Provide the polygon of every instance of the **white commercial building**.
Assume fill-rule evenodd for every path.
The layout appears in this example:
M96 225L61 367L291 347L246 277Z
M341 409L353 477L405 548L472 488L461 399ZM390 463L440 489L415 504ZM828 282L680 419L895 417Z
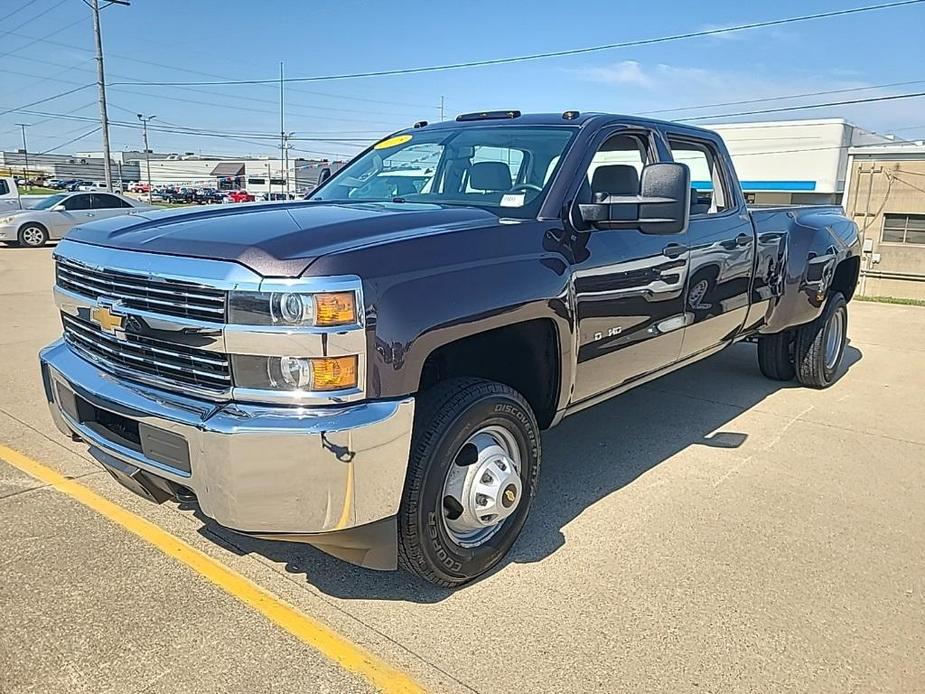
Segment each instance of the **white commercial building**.
M138 160L141 181L147 183L150 169L150 181L153 186L209 187L224 190L244 190L259 195L266 193L286 193L297 194L316 185L320 173L325 167L335 171L342 164L297 158L288 160L288 173L284 161L279 159L247 158L232 158L175 156L166 158L152 159L148 162L143 159Z
M840 118L827 119L721 124L706 126L722 135L732 156L740 182L750 202L761 204L813 204L840 203L846 184L849 147L891 142L888 136L879 135L855 126Z

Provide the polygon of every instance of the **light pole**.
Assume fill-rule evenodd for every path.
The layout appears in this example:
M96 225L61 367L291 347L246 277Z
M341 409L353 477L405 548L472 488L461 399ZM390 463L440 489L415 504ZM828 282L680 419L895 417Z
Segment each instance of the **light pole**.
M295 135L295 132L290 132L285 134L284 139L284 159L283 164L285 180L285 189L287 200L291 192L290 183L289 160L289 151L292 146L289 142L289 139Z
M152 204L152 190L151 183L150 160L150 152L148 143L147 128L148 122L156 117L156 115L151 115L146 117L142 114L137 114L137 118L143 123L143 137L146 166L146 172L148 191L148 198L149 204Z
M28 150L26 140L26 127L28 127L28 124L19 123L15 125L17 125L21 128L22 132L23 149L25 160L25 168L24 179L28 179L28 171L29 167L28 154Z

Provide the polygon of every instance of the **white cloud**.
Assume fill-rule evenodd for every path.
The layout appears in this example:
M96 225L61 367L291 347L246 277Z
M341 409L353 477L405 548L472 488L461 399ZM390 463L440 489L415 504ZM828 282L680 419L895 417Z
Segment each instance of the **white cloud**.
M769 71L760 65L745 69L710 69L693 66L626 60L613 64L566 70L573 78L606 86L595 90L593 108L605 111L646 114L668 119L702 116L719 116L718 120L770 120L842 117L863 127L879 130L925 124L925 99L890 101L734 117L727 114L881 96L903 90L899 88L867 89L877 82L834 67L824 72L795 71L786 74L779 70ZM784 99L780 97L809 93L806 97ZM858 90L831 94L818 94L833 90ZM730 103L750 100L764 100L745 104Z
M574 70L579 77L588 81L608 84L635 85L646 88L654 87L654 82L652 78L644 73L639 62L634 60L627 60L612 65Z

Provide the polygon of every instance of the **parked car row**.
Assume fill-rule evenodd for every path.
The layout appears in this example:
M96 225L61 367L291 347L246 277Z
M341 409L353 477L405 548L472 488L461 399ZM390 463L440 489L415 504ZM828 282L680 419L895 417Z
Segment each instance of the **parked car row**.
M107 189L105 181L89 181L78 179L48 179L45 183L46 187L56 190L61 190L70 192L85 191L102 191ZM112 188L112 192L122 192L122 185L118 182L114 182Z
M154 209L144 204L118 194L103 191L93 192L58 193L47 197L30 209L14 210L0 215L0 243L33 247L43 246L50 240L61 239L74 225L116 216L131 214Z

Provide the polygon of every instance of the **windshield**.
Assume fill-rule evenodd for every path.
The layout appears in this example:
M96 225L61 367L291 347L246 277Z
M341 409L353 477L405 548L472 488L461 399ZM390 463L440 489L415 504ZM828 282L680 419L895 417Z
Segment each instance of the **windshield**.
M575 127L555 126L516 126L507 125L414 131L394 136L380 142L341 170L307 199L344 202L409 202L475 206L505 217L529 218L536 215L563 154L576 131Z
M69 196L66 194L56 194L45 198L31 207L31 209L42 210L46 210L51 208L58 204Z

